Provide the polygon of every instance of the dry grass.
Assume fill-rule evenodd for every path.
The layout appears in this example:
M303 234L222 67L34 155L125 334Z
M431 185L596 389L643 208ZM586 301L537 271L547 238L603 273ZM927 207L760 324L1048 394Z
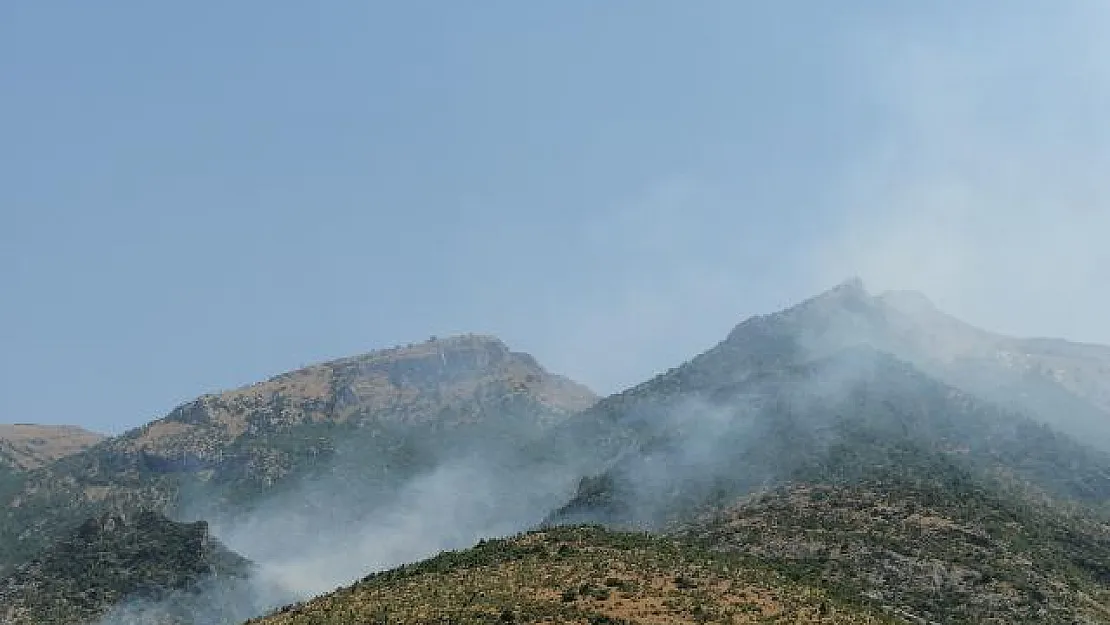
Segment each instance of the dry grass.
M492 541L467 552L447 554L421 564L371 577L355 585L301 605L291 606L261 621L267 625L326 625L344 623L501 623L547 622L554 623L675 625L689 623L798 623L889 623L894 621L861 605L845 603L815 588L794 583L769 570L727 555L713 554L669 540L633 534L612 533L596 528L572 528L537 532L506 541Z
M82 451L103 440L105 435L88 431L76 426L61 426L22 424L0 424L0 463L5 460L15 468L23 470L31 470L53 461Z

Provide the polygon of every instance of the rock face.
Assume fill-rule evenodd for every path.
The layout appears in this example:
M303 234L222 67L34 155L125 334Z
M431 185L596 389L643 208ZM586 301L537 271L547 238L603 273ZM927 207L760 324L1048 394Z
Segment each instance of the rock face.
M174 512L184 491L204 494L204 499L225 511L246 506L304 477L331 471L338 462L347 473L351 492L382 490L425 466L463 441L495 436L532 437L596 401L589 389L544 370L531 356L510 351L501 341L487 336L466 335L378 351L300 369L248 387L201 397L172 410L166 417L10 480L0 478L0 572L34 555L85 519L108 511L144 508Z
M35 469L61 458L81 452L105 439L104 435L73 426L61 426L26 424L0 424L0 464L19 471Z
M325 426L389 429L420 428L450 428L487 423L491 420L520 419L542 428L591 405L597 399L587 388L547 372L529 355L511 352L501 341L491 337L468 335L386 350L312 366L278 376L262 383L223 393L203 396L175 409L168 416L107 443L106 452L140 459L144 467L160 472L215 470L247 462L255 480L280 481L294 461L281 458L289 452L253 443Z
M174 593L188 593L216 577L241 577L247 574L250 564L209 537L206 523L175 523L156 513L141 512L133 515L107 515L87 520L70 535L33 560L20 566L13 574L0 582L0 615L3 623L14 625L52 623L85 623L98 618L115 605L128 600L163 599Z

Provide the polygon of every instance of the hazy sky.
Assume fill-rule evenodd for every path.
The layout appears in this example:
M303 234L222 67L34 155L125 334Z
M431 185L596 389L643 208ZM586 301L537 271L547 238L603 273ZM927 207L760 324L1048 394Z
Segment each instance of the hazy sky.
M107 2L0 2L0 421L68 422L114 432L155 417L197 394L248 383L310 362L450 333L488 332L604 393L642 379L712 345L745 316L774 310L856 273L874 288L921 288L944 308L994 330L1110 343L1110 43L1110 13L1103 2L603 2L294 2L181 3Z

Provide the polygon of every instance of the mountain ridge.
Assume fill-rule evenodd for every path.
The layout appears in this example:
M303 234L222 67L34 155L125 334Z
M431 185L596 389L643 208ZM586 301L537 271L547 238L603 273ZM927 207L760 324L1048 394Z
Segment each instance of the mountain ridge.
M460 335L319 363L224 393L208 394L174 408L166 416L21 475L0 480L0 572L34 554L86 518L106 512L144 507L175 515L184 492L203 492L216 509L239 509L305 476L326 471L338 458L351 457L344 470L375 473L368 477L386 485L388 470L419 471L460 440L494 430L528 437L594 402L596 397L584 386L548 372L531 356L513 352L497 338L479 335ZM358 460L367 456L375 460L368 465Z
M45 425L25 423L0 424L0 465L5 465L14 470L25 471L37 468L61 458L81 452L107 438L105 435L72 425Z
M1037 425L1039 412L982 397L976 384L965 384L921 366L897 344L898 333L876 333L898 317L865 291L860 280L851 280L778 313L754 316L738 324L723 341L687 362L626 391L603 399L569 423L580 431L567 434L579 446L590 440L602 440L602 459L618 455L653 457L659 453L636 451L672 444L663 442L682 435L672 413L728 414L731 424L740 419L759 424L761 435L768 435L801 417L806 426L789 425L792 438L779 433L778 455L767 459L773 466L792 456L787 446L829 429L827 425L864 410L870 411L868 428L880 426L894 435L920 430L919 423L935 423L934 444L976 432L981 464L1003 461L1027 478L1047 479L1069 497L1080 496L1087 488L1078 483L1067 486L1056 478L1069 461L1089 462L1082 475L1098 481L1095 498L1104 496L1110 483L1102 472L1110 461L1105 451L1074 452L1072 443L1042 431ZM1050 463L1044 467L1027 466L1019 431L1054 450L1040 459ZM758 473L765 469L748 464L744 471ZM747 448L742 435L733 453ZM586 468L604 472L604 461ZM798 405L797 399L812 396L808 405ZM717 431L712 436L719 439L725 432ZM767 451L752 448L753 455Z
M507 527L503 522L460 529L455 518L486 519L490 511L541 505L513 520L546 518L538 532L409 565L276 613L273 622L322 623L353 618L425 622L434 616L503 624L533 618L582 623L703 623L714 619L779 618L829 623L829 605L864 622L1110 623L1100 605L1110 601L1110 453L1096 438L1075 438L1083 426L1104 430L1102 403L1110 378L1100 367L1110 349L1042 339L1018 339L980 330L940 311L920 293L871 293L854 278L784 310L743 320L713 347L636 386L598 400L582 386L548 373L531 356L513 353L495 337L465 335L320 363L244 387L186 402L155 422L23 475L9 505L24 514L8 527L35 527L26 515L50 505L54 532L83 515L140 504L171 513L184 488L208 489L219 506L279 501L261 513L302 515L310 533L340 508L349 518L335 526L356 532L380 505L389 523L416 512L444 516L421 530L456 535ZM728 567L753 567L778 580L770 589L750 580L722 594L676 581L606 603L622 584L608 585L595 554L607 553L631 566L646 554L661 579L696 580L697 558L725 558ZM762 597L764 609L738 614L731 592ZM452 468L464 467L463 500L446 497L443 488L460 488L459 480L436 481ZM339 490L320 498L310 489L322 477ZM653 543L618 529L649 530L662 542ZM415 488L391 499L391 487L411 479ZM49 531L38 531L27 552L49 543ZM609 530L556 528L584 522L605 524ZM302 546L310 542L283 530L279 540ZM466 608L441 603L440 598L468 596ZM529 580L546 572L560 579L554 586ZM396 594L413 591L428 602L418 605ZM53 499L27 498L37 488ZM11 490L0 474L0 498ZM281 490L303 482L309 491ZM536 548L551 537L561 546Z

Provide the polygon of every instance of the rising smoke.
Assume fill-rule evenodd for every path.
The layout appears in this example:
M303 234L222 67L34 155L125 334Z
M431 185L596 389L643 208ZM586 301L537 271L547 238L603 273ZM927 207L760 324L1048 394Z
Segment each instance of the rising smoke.
M1105 4L1076 2L1045 14L1027 4L941 10L945 15L919 24L893 20L861 32L857 87L879 111L875 133L860 145L848 173L828 195L840 223L815 245L800 290L859 274L877 288L909 288L927 292L941 307L983 325L1022 335L1030 329L1110 343L1103 316L1108 304L1102 285L1110 284L1110 177L1110 149L1105 112L1110 110L1110 71ZM190 609L197 624L232 622L333 588L380 569L534 526L570 497L581 476L573 464L527 466L501 450L449 458L371 504L320 515L318 505L301 514L301 501L326 494L340 507L346 483L321 478L262 506L247 518L212 519L214 531L228 546L256 562L257 571L247 582L215 582L199 594L156 604L129 604L111 613L101 625L155 622L155 615ZM735 401L722 405L699 397L666 409L665 430L674 436L621 469L634 494L632 519L656 518L677 489L728 464L725 459L751 436L750 415L759 408ZM608 313L589 315L579 343L598 344L597 336L622 336L628 344L654 339L685 314L692 301L705 295L721 308L738 304L744 286L712 263L681 263L683 255L702 258L692 240L674 250L667 221L691 208L688 191L664 199L673 209L630 231L663 236L662 253L671 265L667 292L657 291L658 275L627 291ZM839 369L842 379L822 378L822 383L848 389L858 370ZM991 37L977 36L983 23L991 24ZM606 232L629 229L620 221Z
M440 551L468 547L483 538L513 534L540 524L548 512L572 495L578 477L565 454L558 464L521 456L516 447L528 440L491 436L484 448L467 447L464 451L442 453L433 466L369 497L358 497L360 485L341 472L328 473L305 481L254 508L250 513L210 518L212 532L228 547L251 560L255 566L249 578L213 580L197 590L156 601L133 601L114 609L99 625L126 625L181 621L196 625L233 624L286 604L299 601L352 582L372 572L423 559ZM194 493L184 509L211 511L215 509L202 493ZM338 466L351 459L343 456L354 451L340 448L335 462Z

